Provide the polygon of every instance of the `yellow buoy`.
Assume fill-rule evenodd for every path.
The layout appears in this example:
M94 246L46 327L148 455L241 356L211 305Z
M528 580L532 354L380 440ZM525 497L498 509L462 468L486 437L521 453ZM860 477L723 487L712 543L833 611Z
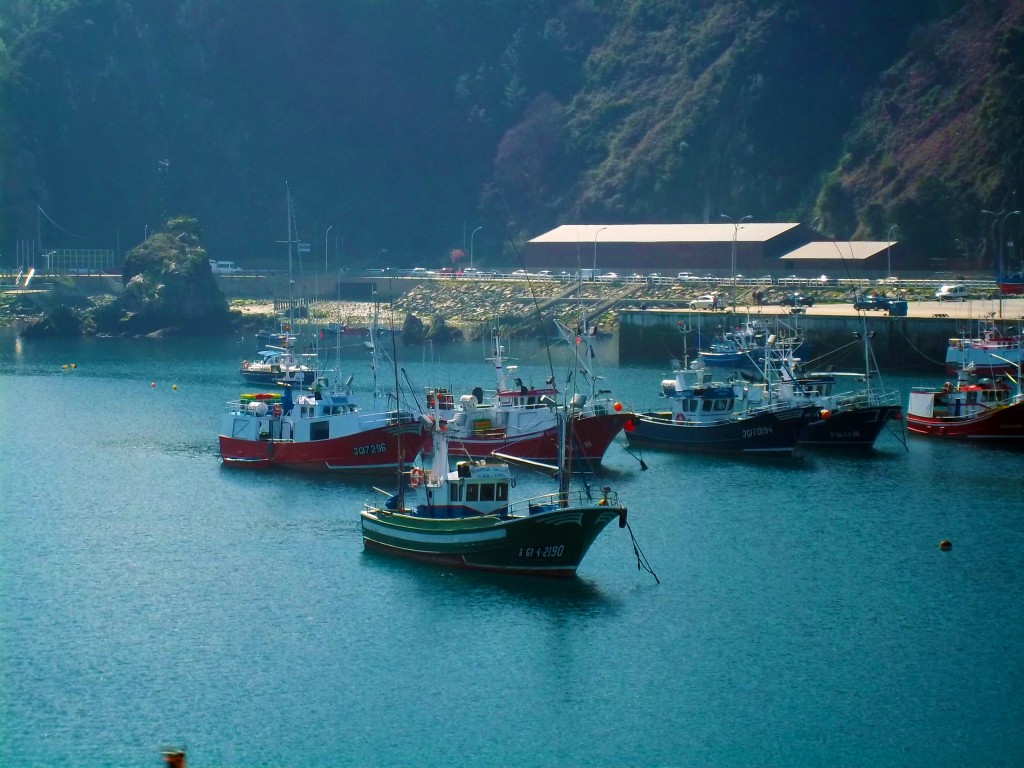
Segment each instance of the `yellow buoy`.
M76 364L74 363L72 363L70 367L73 369L77 368L76 367Z
M939 545L939 549L943 551L948 551L952 549L952 544L949 540L945 540L940 541Z
M171 386L173 391L177 391L178 388L176 384Z

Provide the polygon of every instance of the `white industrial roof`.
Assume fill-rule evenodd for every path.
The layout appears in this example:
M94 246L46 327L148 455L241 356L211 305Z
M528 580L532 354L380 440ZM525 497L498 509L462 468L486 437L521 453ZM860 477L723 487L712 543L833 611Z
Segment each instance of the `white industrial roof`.
M896 241L817 241L808 243L780 257L782 261L792 262L805 260L862 261L877 255L896 243Z
M715 242L732 241L735 232L737 241L752 242L764 242L800 225L796 223L761 223L749 221L741 223L737 231L732 223L686 224L624 224L612 225L590 224L563 225L530 240L529 243L593 243L595 238L601 243Z

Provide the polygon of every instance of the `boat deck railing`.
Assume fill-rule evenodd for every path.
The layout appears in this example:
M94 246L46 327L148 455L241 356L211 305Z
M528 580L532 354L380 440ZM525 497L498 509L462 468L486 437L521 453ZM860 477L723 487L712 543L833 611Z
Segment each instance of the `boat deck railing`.
M898 388L882 390L860 390L855 392L841 393L835 396L835 407L843 408L902 405L902 394Z
M566 507L618 506L618 500L617 493L611 490L603 491L598 495L589 495L583 490L570 490L565 493L551 493L525 499L508 505L506 514L511 517L522 517L555 510Z
M301 407L306 404L293 403L291 412L294 418L301 419L318 420L329 416L356 414L360 428L368 428L376 426L393 426L412 423L418 420L416 415L408 411L398 412L394 410L379 412L362 412L354 403L340 404L328 404L333 408L338 408L336 412L328 414L318 412L311 414L301 415ZM282 413L275 416L273 412L274 405L283 406L280 399L272 400L243 401L237 400L225 402L225 411L232 415L279 419L286 414ZM256 410L258 403L266 404L266 411L261 414ZM308 406L309 411L314 410Z

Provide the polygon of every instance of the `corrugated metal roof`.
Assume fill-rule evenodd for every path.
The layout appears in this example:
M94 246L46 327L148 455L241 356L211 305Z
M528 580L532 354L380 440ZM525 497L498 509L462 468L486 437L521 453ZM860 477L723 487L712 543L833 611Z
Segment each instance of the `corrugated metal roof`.
M593 243L596 237L599 243L651 243L674 242L731 242L734 235L734 225L730 223L711 223L707 224L643 224L613 225L589 224L563 225L530 240L529 243ZM761 223L748 221L741 224L736 234L737 240L747 242L764 242L801 225L794 223Z
M780 257L782 261L820 260L841 261L847 260L856 261L863 261L884 252L890 245L895 245L896 241L819 241L808 243Z

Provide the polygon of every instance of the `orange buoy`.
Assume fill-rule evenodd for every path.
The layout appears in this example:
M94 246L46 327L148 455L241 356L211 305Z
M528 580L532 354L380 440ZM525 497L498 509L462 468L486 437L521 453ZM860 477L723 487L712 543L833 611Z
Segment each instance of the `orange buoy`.
M620 402L615 402L613 406L613 409L617 412L621 412L622 408L622 406Z

